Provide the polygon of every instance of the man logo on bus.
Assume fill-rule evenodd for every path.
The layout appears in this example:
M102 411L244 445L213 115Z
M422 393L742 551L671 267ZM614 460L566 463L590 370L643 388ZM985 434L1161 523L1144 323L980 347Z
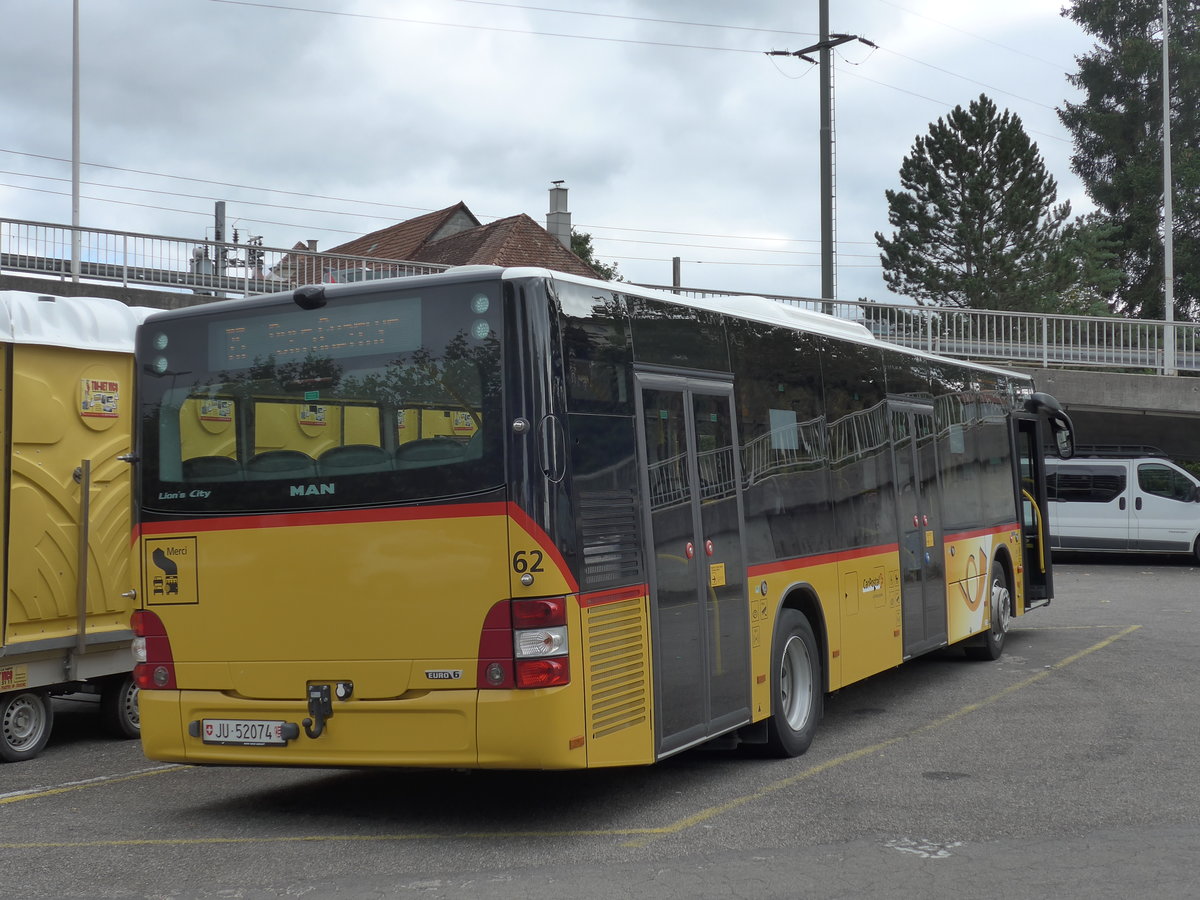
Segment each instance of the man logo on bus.
M290 485L290 496L300 496L331 495L335 493L335 485L331 483L323 483L325 484L295 485Z

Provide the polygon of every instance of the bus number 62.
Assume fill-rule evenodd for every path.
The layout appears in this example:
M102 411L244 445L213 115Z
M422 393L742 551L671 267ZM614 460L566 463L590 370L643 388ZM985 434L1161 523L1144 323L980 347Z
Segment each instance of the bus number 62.
M530 550L528 551L517 551L512 557L512 568L515 573L522 574L527 572L534 573L539 573L544 571L542 564L544 556L540 550Z

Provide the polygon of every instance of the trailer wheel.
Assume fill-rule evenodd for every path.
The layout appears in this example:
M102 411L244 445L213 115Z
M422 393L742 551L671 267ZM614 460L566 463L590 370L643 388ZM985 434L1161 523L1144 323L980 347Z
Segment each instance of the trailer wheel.
M53 722L53 710L48 694L38 691L18 691L0 695L0 758L7 762L14 762L34 758L47 745Z
M140 737L140 716L138 704L139 690L130 673L108 677L102 685L100 709L102 726L105 732L115 737L134 739Z
M968 658L978 660L997 660L1002 655L1011 618L1011 600L1006 572L1003 566L996 564L992 568L991 589L991 627L982 637L981 642L966 646L964 650Z
M768 752L779 757L792 757L802 755L810 746L823 712L823 695L820 658L817 643L807 618L799 611L787 609L781 612L773 645L772 712L768 724Z

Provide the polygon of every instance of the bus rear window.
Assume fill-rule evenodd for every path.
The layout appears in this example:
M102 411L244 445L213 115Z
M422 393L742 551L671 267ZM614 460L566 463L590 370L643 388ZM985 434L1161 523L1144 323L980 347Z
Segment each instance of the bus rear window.
M260 511L438 498L498 486L503 480L500 428L500 305L499 284L468 284L416 294L396 291L367 293L318 310L299 310L287 300L241 312L226 305L150 325L141 337L144 343L143 392L145 506L167 512Z

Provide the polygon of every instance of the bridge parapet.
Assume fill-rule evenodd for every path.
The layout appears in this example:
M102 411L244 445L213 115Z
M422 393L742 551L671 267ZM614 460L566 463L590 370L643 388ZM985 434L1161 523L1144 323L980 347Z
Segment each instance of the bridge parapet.
M20 274L64 279L76 277L86 281L188 293L210 297L242 297L289 289L308 283L337 283L431 273L445 270L448 266L362 256L322 253L314 249L265 247L259 244L203 240L102 229L75 229L65 225L0 218L0 272L11 275ZM73 242L79 234L78 272L73 271Z
M846 301L835 301L780 295L767 295L771 299L861 323L880 340L941 355L1007 364L1011 366L1124 369L1170 375L1167 348L1173 344L1175 371L1200 371L1200 323L1169 323L1158 320L1074 316ZM646 286L694 297L735 297L749 294L654 285Z
M322 253L314 249L266 247L254 244L200 240L0 218L0 273L86 282L163 291L191 299L248 296L293 288L303 284L358 281L443 271L447 266L381 258ZM1171 323L1153 320L1039 314L832 300L783 295L764 295L787 304L828 313L865 325L879 340L939 354L1016 366L1120 369L1155 373L1200 372L1200 323ZM643 285L692 297L738 297L752 294L660 285ZM78 272L72 272L72 244L79 235ZM1167 350L1174 347L1174 366Z

